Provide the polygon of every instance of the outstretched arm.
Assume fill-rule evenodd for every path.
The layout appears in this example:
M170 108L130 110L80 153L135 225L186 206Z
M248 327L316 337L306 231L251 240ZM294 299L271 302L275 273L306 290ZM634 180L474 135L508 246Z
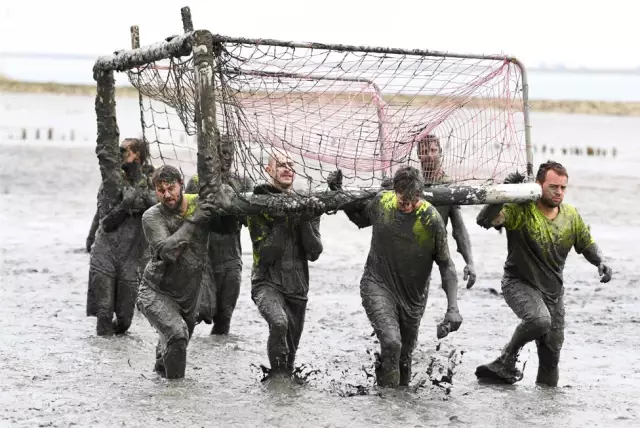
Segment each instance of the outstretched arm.
M303 221L300 225L300 233L302 245L308 260L313 262L317 260L323 251L323 246L319 229L320 223L320 217L317 217L310 221Z

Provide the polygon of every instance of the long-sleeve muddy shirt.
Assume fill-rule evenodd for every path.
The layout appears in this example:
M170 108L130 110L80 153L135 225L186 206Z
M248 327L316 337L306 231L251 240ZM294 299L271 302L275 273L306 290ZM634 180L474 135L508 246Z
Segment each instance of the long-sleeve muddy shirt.
M580 255L590 246L595 243L588 228L576 208L568 204L561 204L557 216L552 220L548 219L537 207L535 201L521 204L507 204L501 209L504 216L504 226L507 231L508 247L508 254L504 268L506 277L512 276L526 283L539 290L548 298L555 300L563 293L563 271L566 259L572 247Z
M155 205L145 212L142 219L143 229L151 250L151 258L145 270L142 280L146 285L158 292L168 296L179 305L183 316L187 318L194 316L196 311L201 288L203 269L206 259L209 233L213 230L219 233L227 233L236 227L236 218L231 216L219 217L214 217L209 224L197 225L188 221L192 218L198 203L198 195L190 194L183 195L188 201L188 208L183 216L173 213L160 204Z
M364 207L356 211L345 211L351 220L360 228L372 226L372 235L370 248L362 280L374 281L393 295L397 304L405 309L410 314L422 312L418 309L426 305L426 292L427 282L431 274L433 262L446 262L450 259L446 230L440 215L434 206L424 200L419 208L410 213L403 213L397 209L397 197L394 191L383 191L370 200Z
M292 215L275 218L267 214L248 216L248 225L253 246L252 285L266 284L278 290L288 297L306 300L309 288L309 277L308 262L317 260L323 250L319 228L320 224L320 216L308 220ZM278 189L270 185L261 185L254 188L254 193L279 193Z

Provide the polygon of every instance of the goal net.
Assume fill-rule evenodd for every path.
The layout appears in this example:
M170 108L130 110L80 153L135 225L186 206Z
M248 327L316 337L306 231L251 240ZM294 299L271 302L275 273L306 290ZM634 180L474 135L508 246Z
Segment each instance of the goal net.
M231 141L235 149L232 168L236 174L256 184L270 180L265 168L270 155L284 154L295 162L296 188L306 190L324 186L329 173L340 168L343 172L345 185L360 188L379 186L381 179L403 165L411 165L423 170L425 177L443 184L481 184L501 182L508 173L527 170L521 67L510 59L431 54L423 52L233 39L216 36L214 72L217 127L220 133ZM140 101L142 128L159 162L177 163L188 171L194 171L196 158L195 68L193 57L163 59L128 71L129 80L141 93Z

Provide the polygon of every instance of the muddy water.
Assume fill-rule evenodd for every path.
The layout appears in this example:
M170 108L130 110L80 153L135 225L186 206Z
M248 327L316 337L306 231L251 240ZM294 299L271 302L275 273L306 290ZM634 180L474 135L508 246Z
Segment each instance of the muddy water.
M552 391L534 386L537 363L535 347L530 345L521 353L521 366L526 360L525 379L514 386L479 385L473 373L476 366L494 357L518 322L500 296L496 295L506 250L505 235L481 230L473 222L478 207L464 208L474 248L479 281L472 290L460 289L460 309L465 320L460 331L443 340L437 352L436 325L444 313L446 298L434 280L415 355L413 385L427 378L428 360L455 348L465 352L450 392L431 384L414 391L382 391L370 388L368 395L358 395L354 385L372 385L364 370L371 372L375 342L359 299L358 284L371 232L357 230L341 213L322 218L325 252L311 268L311 287L308 316L297 362L317 371L305 385L260 382L259 364L267 364L266 349L267 328L249 297L249 234L243 230L244 264L243 286L229 338L209 337L210 326L198 325L190 346L186 380L169 382L160 379L152 372L156 335L139 313L127 337L107 339L95 337L95 319L84 317L89 256L82 249L94 210L99 174L92 142L36 142L0 141L0 225L0 419L8 426L337 426L582 426L632 426L640 422L640 287L640 215L640 204L633 197L640 189L640 163L636 149L640 132L640 121L631 119L549 115L534 115L534 136L549 146L578 145L617 146L618 158L555 157L570 169L571 187L567 200L579 208L614 269L614 279L609 285L598 284L596 270L573 252L564 271L567 285L567 329L561 364L560 387ZM3 112L2 125L29 124L21 105L37 105L39 126L62 124L93 132L92 99L60 100L46 108L47 101L11 99L14 107ZM454 257L460 271L464 265L458 253Z

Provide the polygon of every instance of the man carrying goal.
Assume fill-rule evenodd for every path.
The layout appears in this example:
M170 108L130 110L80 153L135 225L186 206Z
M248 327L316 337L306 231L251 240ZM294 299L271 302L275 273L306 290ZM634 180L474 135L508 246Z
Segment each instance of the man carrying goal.
M147 210L142 217L142 225L152 256L146 267L140 285L137 306L151 324L159 332L159 340L156 350L155 371L169 379L183 378L185 374L187 347L195 326L195 320L201 288L203 270L206 259L209 232L228 233L236 230L236 218L232 216L219 216L216 206L208 201L201 201L197 194L183 194L183 180L180 171L169 165L163 165L154 172L152 180L159 203ZM220 200L220 205L224 207L226 201Z
M457 246L457 250L462 256L466 264L463 270L463 278L467 283L468 290L475 284L476 276L469 235L461 213L461 207L458 205L440 205L435 207L440 214L446 228L451 219L452 234ZM448 178L442 168L442 163L443 151L439 138L432 134L428 134L419 140L417 144L418 157L420 161L423 177L427 187L447 182Z
M319 227L323 207L321 203L308 203L307 212L284 214L273 213L248 216L248 225L253 246L252 288L251 295L260 313L269 325L269 335L267 349L271 370L270 374L289 374L293 373L296 354L304 326L309 288L309 275L308 262L317 261L323 250ZM292 192L295 174L293 161L287 155L279 154L270 156L266 170L270 177L270 183L259 185L254 188L254 194L280 194L284 196Z
M507 304L521 320L508 344L504 347L500 356L491 363L477 367L476 376L481 379L490 379L512 384L522 379L522 374L516 367L518 353L528 343L535 340L538 351L539 365L536 383L556 387L559 379L558 365L564 338L565 309L564 304L563 268L572 247L596 267L603 283L610 282L612 273L583 219L574 207L563 202L568 182L568 172L560 163L549 161L540 165L536 178L543 191L538 201L518 204L506 204L486 205L477 216L477 224L484 228L503 227L507 230L508 250L502 281L502 291ZM508 176L504 183L520 183L525 178L516 172Z
M457 278L454 264L449 255L447 235L443 220L435 208L422 198L424 183L421 173L414 167L402 167L395 173L392 184L393 190L383 191L367 202L356 201L343 208L350 220L360 228L372 226L371 246L360 285L362 304L379 340L381 349L380 362L376 369L377 385L389 387L407 386L411 379L412 352L416 346L419 328L427 300L429 279L434 261L438 264L442 280L442 286L447 296L448 305L443 324L448 326L449 331L457 331L462 322L457 303ZM328 183L331 190L340 190L342 174L339 170L329 176Z

